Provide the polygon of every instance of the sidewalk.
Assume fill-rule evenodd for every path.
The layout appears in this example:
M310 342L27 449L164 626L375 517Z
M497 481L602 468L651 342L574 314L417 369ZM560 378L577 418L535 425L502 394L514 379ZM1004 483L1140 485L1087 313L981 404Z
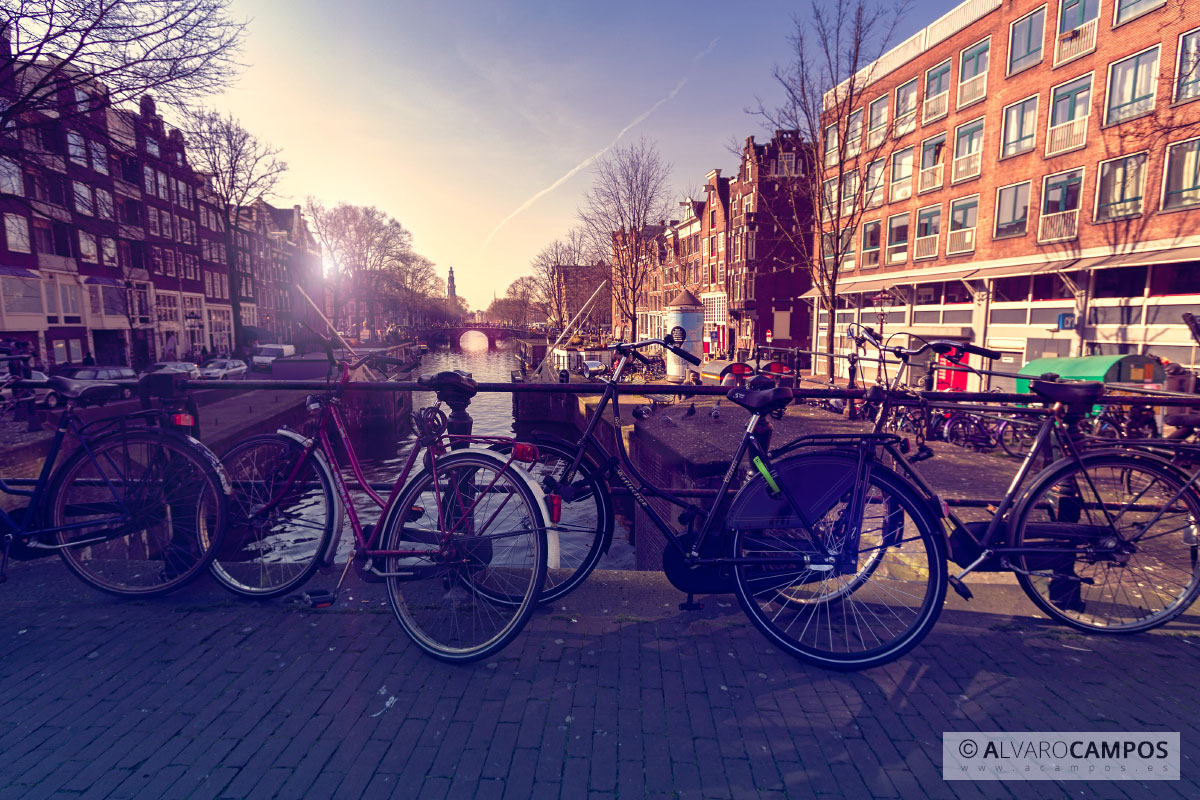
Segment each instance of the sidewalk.
M1155 633L1121 638L1084 637L1035 617L1027 599L1012 585L980 584L970 605L952 595L936 629L912 655L864 674L836 674L805 666L773 647L749 624L731 596L707 597L703 612L678 612L679 594L657 573L599 572L567 599L538 613L515 643L493 661L451 668L410 647L384 600L383 586L354 584L333 609L313 612L282 601L255 603L236 600L208 581L157 601L125 602L103 596L80 584L55 560L13 565L2 593L6 611L0 626L0 753L0 797L380 798L385 797L911 797L1196 797L1199 793L1200 617L1194 613ZM945 783L940 772L942 731L1180 731L1183 780L1177 782ZM334 578L322 577L312 585L332 588Z

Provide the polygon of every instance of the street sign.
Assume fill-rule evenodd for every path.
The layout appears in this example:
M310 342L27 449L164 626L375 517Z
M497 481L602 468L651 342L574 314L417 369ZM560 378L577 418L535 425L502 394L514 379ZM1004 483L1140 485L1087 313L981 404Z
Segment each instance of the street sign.
M765 334L766 341L768 345L772 343L773 336L772 330L768 329Z

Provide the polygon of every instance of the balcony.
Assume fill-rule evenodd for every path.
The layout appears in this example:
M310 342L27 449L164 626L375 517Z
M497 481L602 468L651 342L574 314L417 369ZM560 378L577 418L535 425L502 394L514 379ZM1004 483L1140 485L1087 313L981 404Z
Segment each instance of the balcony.
M53 253L37 252L37 259L39 269L63 272L78 273L78 268L76 260L71 257L61 256Z
M955 158L953 168L953 177L952 182L956 183L965 180L976 177L980 174L981 168L981 152L975 152L966 154Z
M890 202L895 202L907 199L912 196L912 176L899 180L893 180L891 184L889 198Z
M897 117L896 121L895 136L899 138L915 130L916 128L916 109L913 110Z
M1086 143L1088 121L1091 115L1086 115L1049 128L1047 140L1046 156L1049 157L1084 147Z
M1060 34L1056 43L1055 60L1055 67L1091 52L1095 48L1098 22L1098 17L1077 28Z
M1078 223L1079 209L1045 214L1040 217L1038 236L1039 243L1047 243L1071 240L1077 237L1078 229Z
M973 227L956 230L952 230L949 234L947 246L947 255L951 255L974 252L975 246L975 237L977 228Z
M882 125L869 131L867 135L867 147L869 150L879 147L886 139L886 125Z
M887 263L891 265L904 263L907 259L907 242L903 242L889 245L887 251Z
M921 170L919 176L918 193L922 193L942 188L943 180L944 164L940 163Z
M938 238L938 234L926 235L928 236L917 237L914 244L914 260L937 258Z
M957 105L960 109L970 104L980 100L986 95L987 73L983 72L960 83L958 87L958 92Z
M949 91L948 89L933 97L927 98L924 103L923 114L923 124L927 124L931 122L946 116L948 112L948 103Z
M862 260L861 269L867 269L879 267L880 261L880 248L874 248L876 249L864 250L862 254Z

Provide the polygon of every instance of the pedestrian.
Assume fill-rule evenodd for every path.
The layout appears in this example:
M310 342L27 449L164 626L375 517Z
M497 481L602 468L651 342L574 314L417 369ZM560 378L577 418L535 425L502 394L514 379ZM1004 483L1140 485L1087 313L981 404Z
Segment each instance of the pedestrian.
M209 359L209 353L206 346L202 346L200 353L202 362L207 362Z
M92 355L91 355L90 351L85 351L83 358L81 362L83 366L95 366L96 362Z

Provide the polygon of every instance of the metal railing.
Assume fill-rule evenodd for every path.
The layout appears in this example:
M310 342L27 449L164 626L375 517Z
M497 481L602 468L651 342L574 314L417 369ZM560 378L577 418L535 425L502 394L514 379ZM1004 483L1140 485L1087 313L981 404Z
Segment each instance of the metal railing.
M929 167L922 168L919 175L919 180L918 193L921 193L941 188L943 181L944 163L939 163Z
M923 114L923 124L927 124L943 117L948 113L948 105L949 91L948 89L933 97L928 98L924 101Z
M1056 44L1055 63L1056 67L1066 62L1090 52L1095 48L1098 25L1098 17L1072 30L1059 34Z
M1091 115L1085 115L1078 118L1050 127L1048 133L1046 151L1046 157L1052 156L1085 146L1087 137L1087 125Z

